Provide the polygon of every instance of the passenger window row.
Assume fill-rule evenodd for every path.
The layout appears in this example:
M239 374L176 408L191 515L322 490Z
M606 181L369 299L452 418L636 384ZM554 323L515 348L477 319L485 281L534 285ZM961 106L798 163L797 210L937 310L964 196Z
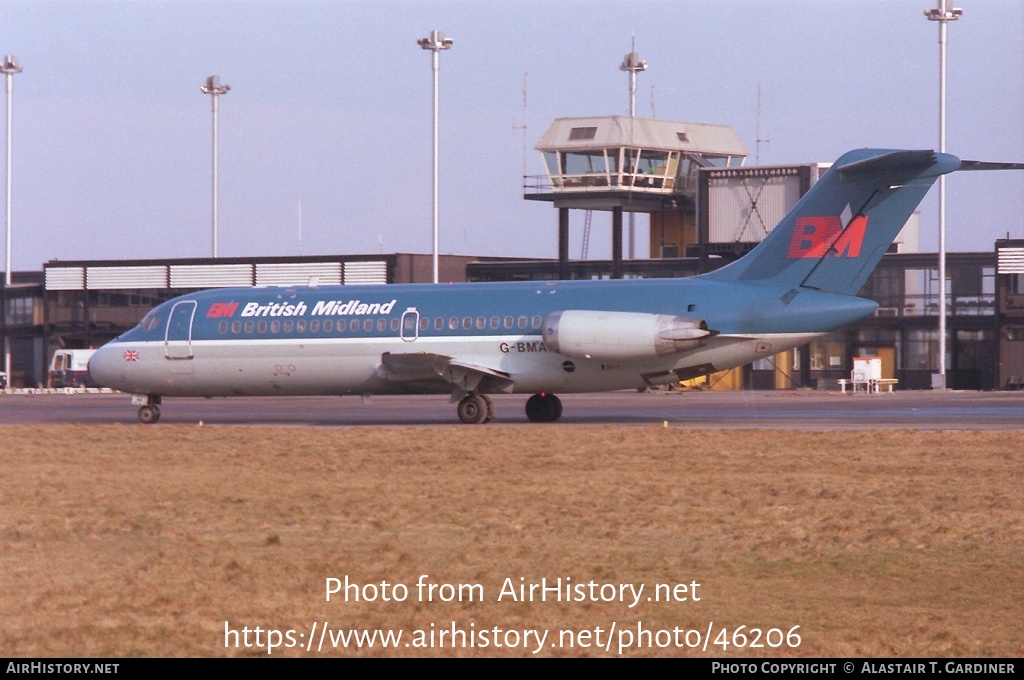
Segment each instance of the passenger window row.
M389 330L398 333L401 323L399 318L380 318L341 320L328 319L298 320L220 321L218 328L220 334L262 334L295 333L304 334L360 332L385 332ZM418 330L425 331L431 328L438 331L463 329L490 330L539 330L542 322L541 315L535 315L530 318L524 315L518 316L507 315L502 318L498 316L484 317L419 317ZM415 317L406 315L405 333L412 332Z

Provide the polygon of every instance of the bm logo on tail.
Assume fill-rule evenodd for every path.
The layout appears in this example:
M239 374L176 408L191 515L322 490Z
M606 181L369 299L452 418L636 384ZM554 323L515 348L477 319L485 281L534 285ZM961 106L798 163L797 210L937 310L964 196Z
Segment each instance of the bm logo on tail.
M858 258L860 254L868 220L867 216L857 215L844 230L839 216L806 216L797 218L787 257L791 259L813 258L818 260L832 252L835 257Z

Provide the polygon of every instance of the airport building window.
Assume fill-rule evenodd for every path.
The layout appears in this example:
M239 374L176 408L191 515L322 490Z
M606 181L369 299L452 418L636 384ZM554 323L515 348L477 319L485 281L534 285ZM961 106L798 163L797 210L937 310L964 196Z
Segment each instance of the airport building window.
M969 266L952 266L947 268L947 275L951 280L954 295L958 297L961 296L978 296L981 292L981 269L978 267L974 267Z
M550 151L543 154L551 182L554 188L585 191L595 187L616 187L621 186L661 192L671 192L678 186L689 191L694 190L696 168L691 158L678 151L668 151L630 147L568 151ZM723 167L730 166L735 159L741 165L744 157L706 156L712 165Z
M938 364L937 358L938 354L938 339L936 331L922 330L908 330L907 335L904 368L914 370L937 370Z
M597 151L575 152L564 152L564 175L606 175L607 169L605 162L604 150L595 150Z
M842 342L813 342L810 348L810 366L811 370L821 371L830 370L842 370L843 366L844 351L844 346Z
M989 343L994 338L991 330L978 330L956 329L956 370L969 369L981 369L986 363L984 356Z
M938 303L938 277L936 268L919 268L917 269L907 269L905 273L904 306L904 315L909 316L937 315Z
M543 154L544 160L548 170L548 172L553 181L562 174L559 162L559 155L557 152L545 151ZM556 186L560 186L558 183Z
M868 296L877 302L881 308L897 308L901 305L903 298L903 285L904 279L903 272L894 268L879 268L874 273L871 279L871 286L869 286Z
M893 330L876 328L868 328L866 329L859 329L856 334L856 339L858 343L865 345L878 345L891 346L896 345L899 341L897 331Z

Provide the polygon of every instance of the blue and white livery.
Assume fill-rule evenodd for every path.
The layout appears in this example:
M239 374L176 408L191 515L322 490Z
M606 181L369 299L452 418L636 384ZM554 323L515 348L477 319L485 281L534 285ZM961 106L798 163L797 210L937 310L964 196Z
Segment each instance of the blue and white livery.
M463 423L486 423L495 417L489 393L531 393L525 408L531 422L558 420L563 409L555 393L608 391L669 383L739 366L802 344L874 312L876 303L855 296L938 176L954 171L1024 166L977 163L934 152L863 149L844 154L755 250L730 265L706 275L680 279L214 289L180 297L157 306L134 328L99 349L88 364L96 383L134 394L141 422L156 423L162 396L449 394Z

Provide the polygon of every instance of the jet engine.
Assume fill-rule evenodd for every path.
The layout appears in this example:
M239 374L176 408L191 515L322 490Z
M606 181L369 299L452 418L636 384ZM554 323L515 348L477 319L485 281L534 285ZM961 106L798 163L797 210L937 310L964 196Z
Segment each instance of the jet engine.
M543 340L548 349L569 356L605 360L632 360L658 357L697 348L706 344L707 339L718 332L709 330L704 320L667 315L627 312L575 310L550 313L543 321Z

